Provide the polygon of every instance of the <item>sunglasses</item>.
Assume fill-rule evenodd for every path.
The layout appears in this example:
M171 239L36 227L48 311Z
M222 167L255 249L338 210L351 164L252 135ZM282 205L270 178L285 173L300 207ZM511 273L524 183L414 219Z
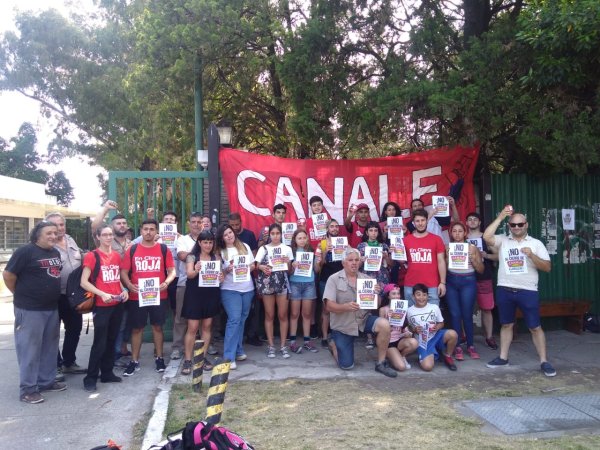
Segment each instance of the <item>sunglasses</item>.
M518 227L521 228L525 226L526 222L523 222L519 223L509 223L508 225L512 228Z

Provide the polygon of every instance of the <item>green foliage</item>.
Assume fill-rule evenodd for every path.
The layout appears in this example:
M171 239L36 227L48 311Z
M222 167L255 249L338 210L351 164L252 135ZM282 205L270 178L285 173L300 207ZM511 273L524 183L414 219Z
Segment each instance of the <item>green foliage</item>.
M63 171L59 171L52 175L47 183L46 194L56 196L58 204L63 206L68 207L74 198L73 190L70 182Z
M37 167L42 162L42 158L38 155L35 148L37 141L36 133L33 127L30 123L23 123L19 129L18 135L10 140L13 146L10 146L4 141L0 152L0 175L45 184L49 178L49 174L44 170Z
M200 70L204 100L204 125L226 117L234 123L234 146L282 156L355 158L417 151L434 146L481 143L481 168L507 172L523 171L540 176L563 172L582 173L598 171L598 84L596 72L600 55L600 3L595 0L502 0L496 1L466 0L459 5L452 1L346 0L340 1L198 0L102 0L94 23L81 16L67 20L54 11L20 14L16 33L6 33L0 43L0 89L18 91L39 101L44 112L59 118L55 138L49 148L49 160L55 162L68 155L83 153L110 170L194 169L194 76Z

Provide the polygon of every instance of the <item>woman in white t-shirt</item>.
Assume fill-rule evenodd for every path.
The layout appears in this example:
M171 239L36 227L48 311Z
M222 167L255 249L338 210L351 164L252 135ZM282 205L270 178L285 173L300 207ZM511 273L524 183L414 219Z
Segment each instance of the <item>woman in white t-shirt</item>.
M280 351L283 358L290 358L289 348L285 345L288 331L288 275L289 264L294 258L290 247L282 243L282 230L279 224L272 224L269 228L270 243L259 248L255 260L258 264L257 289L258 293L262 295L265 313L265 330L269 344L267 352L267 357L272 358L276 356L274 344L274 323L275 305L277 305L280 330L281 347Z
M227 313L227 320L224 341L224 358L231 361L230 369L236 369L236 361L244 361L247 357L243 348L243 334L245 322L248 316L254 295L254 285L252 280L251 273L254 268L254 257L249 246L240 241L229 224L220 225L217 235L217 254L221 256L223 262L224 280L221 284L221 302Z

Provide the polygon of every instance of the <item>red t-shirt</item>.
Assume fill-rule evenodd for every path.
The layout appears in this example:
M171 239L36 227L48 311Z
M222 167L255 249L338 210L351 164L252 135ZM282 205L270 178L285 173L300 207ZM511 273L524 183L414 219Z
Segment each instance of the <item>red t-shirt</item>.
M429 232L426 236L419 238L412 235L405 236L404 241L407 255L408 269L404 282L404 286L413 286L418 283L423 283L429 288L436 287L440 284L437 255L440 253L445 254L445 247L442 238Z
M161 248L161 244L156 243L153 247L146 247L141 244L137 245L135 252L132 259L130 254L131 246L127 251L121 262L120 269L129 271L131 268L130 280L133 285L138 286L138 280L144 278L158 278L161 285L166 279L164 267L169 269L174 267L173 258L170 251L166 251L166 259L164 262ZM134 292L129 292L129 299L138 301L138 293ZM160 292L160 297L162 301L167 298L167 289ZM133 268L131 263L133 259Z
M120 280L120 266L121 258L118 252L112 250L109 255L98 249L94 251L100 256L100 270L94 284L96 288L106 293L113 295L120 295L122 291ZM91 272L90 279L91 280L96 262L93 252L89 252L84 256L83 266L89 268ZM119 303L118 301L112 301L106 304L99 295L95 295L96 306L101 307L106 307L113 306Z
M355 221L351 222L352 230L348 235L348 240L349 246L353 248L357 248L362 241L363 236L366 231L365 226L361 226ZM347 229L343 226L339 228Z

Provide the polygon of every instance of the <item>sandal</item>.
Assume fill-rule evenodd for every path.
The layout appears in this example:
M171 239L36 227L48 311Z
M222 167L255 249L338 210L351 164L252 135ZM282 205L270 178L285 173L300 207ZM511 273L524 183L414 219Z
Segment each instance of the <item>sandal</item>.
M191 373L192 369L192 361L190 360L184 360L183 362L183 366L181 372L182 375L188 375Z
M206 360L205 361L202 367L203 371L210 371L214 368L214 364L211 363Z

